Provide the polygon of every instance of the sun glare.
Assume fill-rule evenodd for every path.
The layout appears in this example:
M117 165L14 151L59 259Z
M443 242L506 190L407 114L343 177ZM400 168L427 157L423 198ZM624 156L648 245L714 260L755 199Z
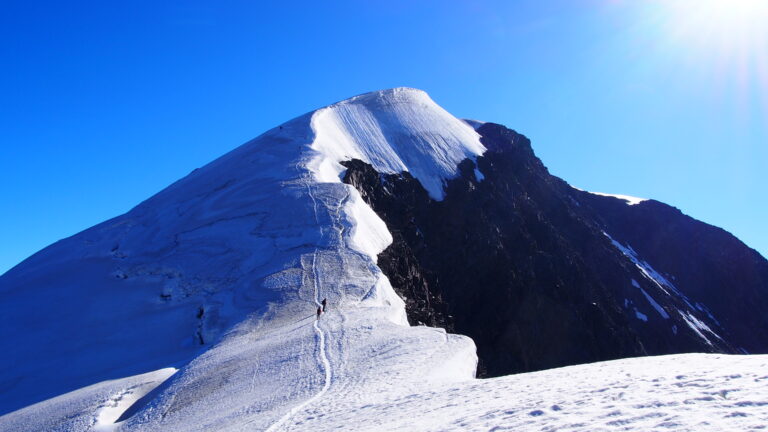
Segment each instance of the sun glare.
M649 21L645 31L652 31L662 58L670 59L684 67L679 72L691 75L706 75L716 79L715 86L736 88L742 100L761 99L762 106L768 106L768 0L651 0L646 3Z
M713 42L731 44L766 42L758 40L768 35L768 0L670 0L662 3L671 14L671 18L677 23L679 34L707 43Z

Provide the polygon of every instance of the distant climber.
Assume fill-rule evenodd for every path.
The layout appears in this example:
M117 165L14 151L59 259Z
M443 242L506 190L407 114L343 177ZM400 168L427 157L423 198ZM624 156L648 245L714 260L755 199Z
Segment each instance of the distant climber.
M322 309L323 308L319 307L317 309L317 318L319 321L320 316L322 313Z
M321 303L322 305L322 312L326 312L327 304L327 300L328 299L324 298Z

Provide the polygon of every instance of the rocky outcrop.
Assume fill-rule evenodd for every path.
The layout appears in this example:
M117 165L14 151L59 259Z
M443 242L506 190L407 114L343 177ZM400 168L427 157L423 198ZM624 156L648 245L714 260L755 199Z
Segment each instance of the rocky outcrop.
M406 302L411 324L424 323L471 336L477 343L481 374L492 376L632 356L689 352L767 352L768 346L766 311L768 296L768 261L724 231L689 218L670 206L651 200L631 207L617 198L599 196L574 189L548 171L534 153L527 138L500 125L487 123L477 129L488 152L475 160L465 159L460 165L460 175L446 183L444 200L435 202L410 174L383 175L361 161L347 161L344 181L355 186L392 231L394 243L379 256L379 265Z

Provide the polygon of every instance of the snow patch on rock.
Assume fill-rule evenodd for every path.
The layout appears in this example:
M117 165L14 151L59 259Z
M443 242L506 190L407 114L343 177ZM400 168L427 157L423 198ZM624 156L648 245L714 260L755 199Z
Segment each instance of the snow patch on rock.
M612 194L599 192L589 191L570 185L574 189L596 195L615 198L624 201L628 205L636 205L640 203L648 200L649 199L631 196L627 195L619 194Z
M628 195L614 194L603 193L599 192L587 191L589 193L597 195L616 198L625 201L629 205L636 205L640 203L649 200L645 198L640 198Z

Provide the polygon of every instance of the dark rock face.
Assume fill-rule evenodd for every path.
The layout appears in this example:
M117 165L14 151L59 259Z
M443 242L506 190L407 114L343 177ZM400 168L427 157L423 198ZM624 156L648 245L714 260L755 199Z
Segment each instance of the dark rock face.
M655 269L663 274L674 275L674 284L695 302L694 307L707 315L715 317L728 340L741 351L756 353L768 351L768 265L765 258L726 231L691 218L675 208L657 201L647 201L634 206L628 206L616 199L610 199L583 192L577 191L580 201L590 208L609 233L614 233L615 239L632 246L639 256L654 264Z
M443 327L473 337L478 347L481 374L493 376L631 356L688 352L768 352L768 262L727 232L689 218L670 206L651 200L631 207L621 200L578 191L550 174L533 152L528 138L497 124L486 124L477 129L488 151L475 162L466 159L459 167L460 175L447 183L444 201L432 201L419 182L407 173L383 176L361 161L347 161L344 181L355 186L388 226L395 242L379 256L379 264L405 302L411 322Z

